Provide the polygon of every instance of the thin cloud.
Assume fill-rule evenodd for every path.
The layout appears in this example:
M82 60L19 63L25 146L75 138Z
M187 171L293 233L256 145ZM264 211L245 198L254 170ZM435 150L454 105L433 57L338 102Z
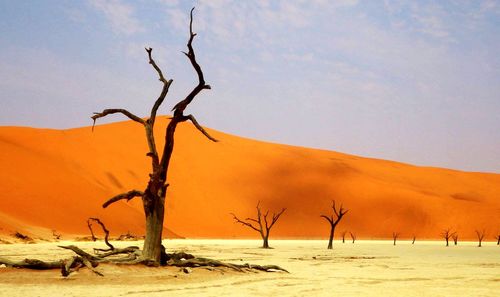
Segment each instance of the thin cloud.
M134 10L133 6L123 3L119 0L113 0L109 1L101 0L89 0L90 5L95 9L103 13L106 18L111 25L112 29L115 33L120 34L131 35L136 33L145 31L144 27L140 23L134 16Z

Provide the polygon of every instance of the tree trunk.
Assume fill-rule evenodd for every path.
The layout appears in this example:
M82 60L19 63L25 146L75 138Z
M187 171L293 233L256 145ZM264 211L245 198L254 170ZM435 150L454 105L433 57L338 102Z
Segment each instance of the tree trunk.
M329 237L329 241L327 249L332 249L333 247L334 230L334 228L332 225Z
M266 237L263 237L263 246L261 247L265 248L269 248L268 240L268 236L264 236Z
M160 264L162 247L161 243L162 239L163 224L164 218L164 212L165 190L160 191L161 196L145 197L144 200L144 208L146 219L146 233L143 248L143 258L155 263Z

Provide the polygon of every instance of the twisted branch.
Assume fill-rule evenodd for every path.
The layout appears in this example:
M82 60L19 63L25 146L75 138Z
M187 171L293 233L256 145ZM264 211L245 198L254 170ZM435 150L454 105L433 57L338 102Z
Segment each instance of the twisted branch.
M89 218L87 222L89 228L91 232L93 239L95 238L94 234L92 230L92 226L91 221L93 221L99 224L105 234L105 239L104 237L105 244L110 248L105 250L103 249L94 249L97 251L108 251L113 250L115 249L113 245L109 243L108 239L109 237L109 230L105 227L104 223L97 218Z

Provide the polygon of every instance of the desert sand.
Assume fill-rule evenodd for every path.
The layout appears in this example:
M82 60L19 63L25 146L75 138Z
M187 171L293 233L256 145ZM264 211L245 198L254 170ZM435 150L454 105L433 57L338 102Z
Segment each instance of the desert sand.
M11 268L0 268L0 296L163 296L175 294L177 296L378 296L497 296L500 289L500 257L499 248L494 242L486 242L480 249L475 242L462 242L457 246L444 247L444 241L418 241L413 245L407 241L401 241L394 247L391 241L358 241L354 244L335 241L333 250L326 250L326 240L274 240L270 242L274 249L260 249L258 240L176 240L164 241L169 251L187 251L200 256L210 257L234 263L277 264L289 270L290 274L280 272L266 273L242 273L225 270L209 271L203 268L195 268L188 275L177 268L148 268L140 266L126 267L100 264L97 269L105 275L101 278L85 268L63 279L57 270L43 271L22 270ZM57 244L75 244L72 242L0 245L1 255L14 259L20 259L32 256L50 261L72 253L57 248ZM97 246L104 247L103 243L88 243L77 242L88 250ZM142 242L116 242L116 246L142 245Z
M400 233L402 238L437 239L444 228L451 228L459 233L461 239L475 239L475 229L486 230L488 241L500 232L500 174L473 173L446 169L415 166L396 162L361 157L336 152L262 142L208 130L220 142L212 143L205 138L191 125L186 123L179 126L169 177L165 226L167 238L258 238L258 234L233 222L230 212L243 217L254 216L256 203L260 201L263 208L277 211L283 207L288 209L271 232L271 238L310 239L327 237L329 231L327 222L318 216L329 213L332 198L350 211L337 229L337 233L346 230L355 232L359 239L390 238L393 231ZM115 236L128 232L143 235L144 221L140 199L114 204L105 210L101 208L102 203L112 196L133 189L144 190L150 167L143 127L128 121L96 126L94 131L89 127L64 130L39 129L22 127L0 127L0 188L0 235L4 240L14 242L11 234L17 231L35 238L52 239L52 230L63 234L63 239L88 233L86 222L88 217L100 217ZM156 127L158 146L162 145L161 134L168 120L164 117L158 119Z

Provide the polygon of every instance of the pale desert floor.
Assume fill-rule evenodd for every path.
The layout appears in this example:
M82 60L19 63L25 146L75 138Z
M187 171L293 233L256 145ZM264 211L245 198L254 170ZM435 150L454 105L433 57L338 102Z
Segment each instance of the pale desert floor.
M396 247L389 241L358 241L354 244L335 242L333 250L326 250L327 241L305 240L270 240L274 249L266 250L259 248L260 240L168 240L164 242L169 251L185 251L198 255L235 263L273 264L280 265L291 273L241 273L229 271L210 271L198 268L186 275L177 268L162 268L128 267L101 264L97 269L106 275L101 278L85 268L65 279L56 270L40 271L0 268L0 296L209 296L417 296L500 296L500 247L488 241L479 249L475 243L459 242L458 246L445 247L443 242L417 242L413 245L401 240ZM56 245L75 244L84 248L103 247L103 243L73 242L33 244L0 244L0 256L13 259L34 258L49 260L73 255L69 252L59 249ZM141 245L141 242L118 242L116 246Z

